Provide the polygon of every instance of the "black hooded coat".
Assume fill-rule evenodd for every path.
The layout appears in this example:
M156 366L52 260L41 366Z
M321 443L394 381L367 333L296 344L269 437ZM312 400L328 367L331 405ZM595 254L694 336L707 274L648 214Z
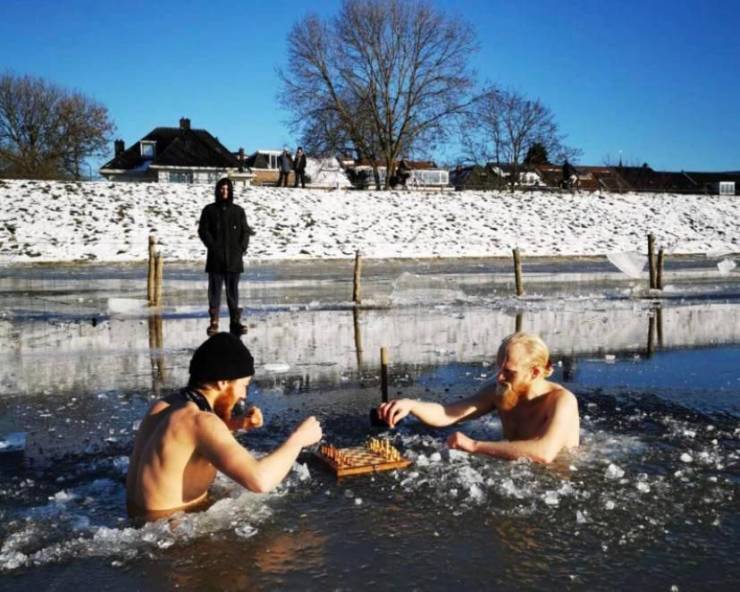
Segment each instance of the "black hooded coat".
M251 230L248 226L244 209L233 203L233 187L229 181L229 197L225 200L219 196L220 182L216 187L215 202L204 207L201 214L198 231L199 236L207 250L206 273L243 273L243 257L247 251Z

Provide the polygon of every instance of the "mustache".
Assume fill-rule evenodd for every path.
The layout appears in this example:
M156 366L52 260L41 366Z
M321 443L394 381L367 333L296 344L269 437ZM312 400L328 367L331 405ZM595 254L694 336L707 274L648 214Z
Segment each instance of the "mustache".
M511 383L507 382L497 382L496 387L496 395L504 396L512 392L512 387Z

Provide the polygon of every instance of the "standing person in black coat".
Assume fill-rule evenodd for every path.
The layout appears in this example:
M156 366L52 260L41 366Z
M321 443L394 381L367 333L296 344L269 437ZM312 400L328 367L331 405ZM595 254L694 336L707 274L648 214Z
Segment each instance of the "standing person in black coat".
M290 172L293 168L293 163L287 148L284 148L283 152L278 158L278 164L279 176L277 184L278 188L279 186L288 187L288 180Z
M305 171L307 162L305 154L302 147L298 147L294 159L294 164L293 162L295 177L294 184L294 188L298 188L299 178L300 178L301 187L305 189Z
M215 188L215 202L204 207L200 219L198 233L207 250L206 270L209 279L208 294L210 323L207 332L208 336L218 332L222 284L226 284L226 295L230 316L230 331L238 336L247 332L247 328L241 322L241 310L238 305L238 285L240 275L243 271L243 257L246 253L252 231L248 226L244 209L233 203L233 184L227 177L218 181Z

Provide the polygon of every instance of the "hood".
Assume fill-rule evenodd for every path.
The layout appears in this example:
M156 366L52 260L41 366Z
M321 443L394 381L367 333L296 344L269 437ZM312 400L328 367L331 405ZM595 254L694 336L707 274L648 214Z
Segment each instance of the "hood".
M214 192L215 202L218 203L224 203L220 196L220 190L223 185L228 185L228 198L225 202L230 204L233 203L234 198L233 191L233 184L230 179L224 178L219 180L216 184Z

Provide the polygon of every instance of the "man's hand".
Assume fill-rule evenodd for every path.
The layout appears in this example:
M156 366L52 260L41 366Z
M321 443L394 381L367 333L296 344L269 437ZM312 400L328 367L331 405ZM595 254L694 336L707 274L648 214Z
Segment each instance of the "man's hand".
M262 427L264 423L262 412L258 407L250 407L244 415L239 417L231 417L226 421L227 425L231 431L248 430L256 429Z
M322 437L323 433L319 422L314 416L310 416L303 421L295 430L292 435L295 440L302 448L317 443Z
M461 450L465 452L471 453L475 452L476 441L460 432L456 432L449 436L447 443L449 448L454 449Z
M409 414L415 405L416 401L409 399L397 399L382 404L377 408L379 418L387 423L391 428L396 426L401 420Z
M258 407L250 407L247 411L244 417L246 424L244 429L257 429L262 427L264 423L263 415L261 411Z

